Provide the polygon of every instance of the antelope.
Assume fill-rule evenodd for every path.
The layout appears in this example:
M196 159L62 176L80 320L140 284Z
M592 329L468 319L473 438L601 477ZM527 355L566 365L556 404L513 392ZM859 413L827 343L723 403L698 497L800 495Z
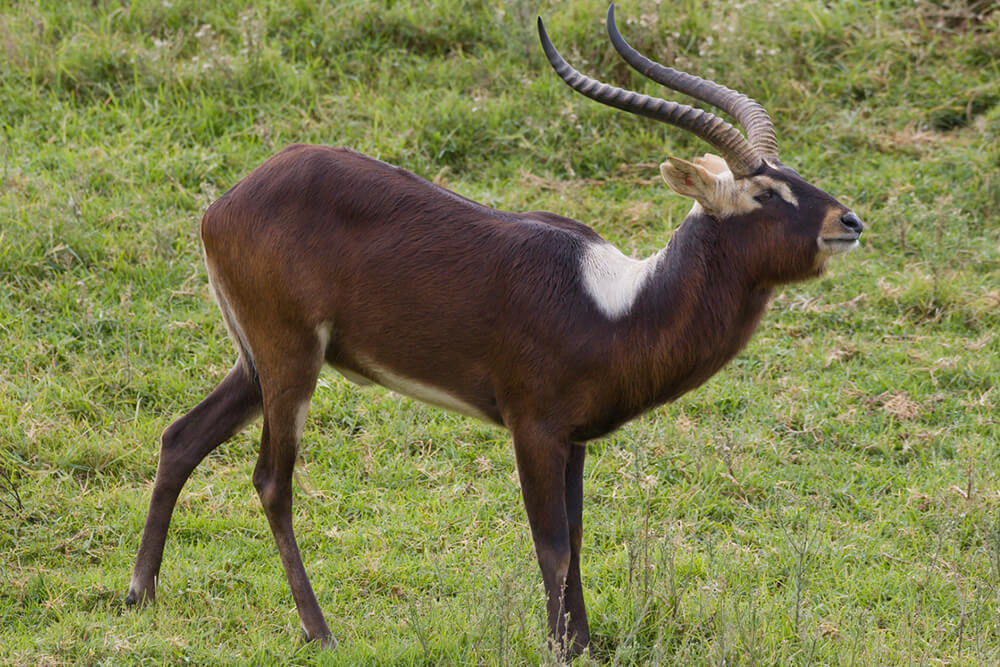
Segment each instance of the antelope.
M559 55L538 18L540 43L555 72L574 90L598 102L692 132L719 152L690 162L670 156L659 168L667 186L695 203L667 246L646 260L629 258L580 222L547 212L507 213L476 203L396 167L345 148L294 144L275 154L208 207L200 229L209 282L239 356L235 366L204 400L164 430L149 510L125 603L132 606L153 600L169 521L180 490L200 460L262 413L263 429L253 480L276 544L306 638L330 646L335 645L303 566L292 527L292 473L308 407L324 361L358 384L374 383L425 402L484 420L511 431L523 499L544 584L549 634L568 654L582 651L590 641L580 571L585 443L704 383L748 342L777 286L821 275L829 257L856 247L863 225L853 212L779 161L774 126L762 105L730 88L654 63L628 45L616 29L613 4L606 15L611 43L624 60L651 80L729 112L746 130L746 135L710 112L610 86L578 73Z

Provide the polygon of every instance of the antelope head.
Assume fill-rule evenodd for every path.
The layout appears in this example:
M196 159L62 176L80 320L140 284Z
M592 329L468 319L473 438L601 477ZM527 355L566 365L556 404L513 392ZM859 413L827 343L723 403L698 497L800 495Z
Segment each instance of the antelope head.
M714 114L690 106L614 87L583 75L567 63L554 48L539 17L538 30L545 53L558 75L574 90L600 103L679 127L698 136L718 152L688 161L671 156L660 165L661 176L671 189L695 202L687 221L708 219L719 224L750 257L759 257L756 279L762 284L778 284L809 278L822 273L829 257L854 249L864 228L857 215L826 192L813 185L779 160L774 126L765 109L753 99L721 85L654 62L631 47L620 34L615 23L613 2L607 13L607 31L616 50L627 63L649 79L727 112L745 129L746 135Z

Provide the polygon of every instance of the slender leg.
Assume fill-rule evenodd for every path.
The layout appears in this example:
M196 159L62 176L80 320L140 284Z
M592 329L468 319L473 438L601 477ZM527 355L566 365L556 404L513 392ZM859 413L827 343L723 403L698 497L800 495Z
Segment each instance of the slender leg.
M584 612L578 618L572 613L575 608L567 608L566 601L578 604L581 613L583 609L582 591L569 597L563 593L571 583L568 579L573 558L569 516L567 510L569 463L572 458L582 471L582 456L572 451L578 447L566 441L522 430L514 432L514 443L523 496L547 596L547 615L550 635L562 646L566 639L574 639L574 644L565 648L572 652L583 648L578 639L590 637ZM577 589L579 586L579 575L577 570ZM566 611L570 611L568 626Z
M166 535L173 510L180 491L194 469L206 455L237 432L260 413L262 403L260 389L245 373L242 364L238 362L225 378L202 402L166 429L161 438L161 451L149 509L126 601L127 606L152 601L155 596L155 584L161 564Z
M574 444L570 448L566 471L566 502L571 554L566 583L565 600L566 611L569 615L569 635L574 639L573 652L578 653L583 651L589 643L589 627L585 608L580 570L580 554L583 530L582 516L583 500L583 475L586 446Z
M326 646L334 646L335 642L324 618L304 568L292 527L292 475L307 410L322 361L322 350L306 358L289 355L276 364L269 365L270 370L258 366L264 392L264 423L260 452L253 476L253 481L269 523L299 615L302 628L308 640L315 640ZM311 343L304 343L298 350L307 349Z

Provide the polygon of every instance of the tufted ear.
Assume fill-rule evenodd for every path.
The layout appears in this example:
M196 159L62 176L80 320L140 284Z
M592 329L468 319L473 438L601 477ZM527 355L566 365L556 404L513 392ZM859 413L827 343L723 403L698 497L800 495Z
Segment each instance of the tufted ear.
M676 158L670 157L660 166L661 175L669 187L680 195L694 199L706 209L710 210L715 209L713 205L717 198L717 190L718 186L717 177L702 165L689 162Z
M722 175L730 171L729 166L722 157L710 153L706 153L701 157L695 158L692 162L703 167L713 174L717 175Z

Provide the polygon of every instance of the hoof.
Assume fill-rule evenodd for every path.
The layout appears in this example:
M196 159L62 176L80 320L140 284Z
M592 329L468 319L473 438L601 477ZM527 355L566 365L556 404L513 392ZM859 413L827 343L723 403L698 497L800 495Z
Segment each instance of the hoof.
M150 589L141 594L134 587L130 587L124 601L125 606L131 608L140 608L148 604L153 602L155 595Z
M316 645L325 650L331 650L337 648L337 643L331 634L327 634L315 637L310 637L306 631L302 629L302 641L305 643L311 643Z

